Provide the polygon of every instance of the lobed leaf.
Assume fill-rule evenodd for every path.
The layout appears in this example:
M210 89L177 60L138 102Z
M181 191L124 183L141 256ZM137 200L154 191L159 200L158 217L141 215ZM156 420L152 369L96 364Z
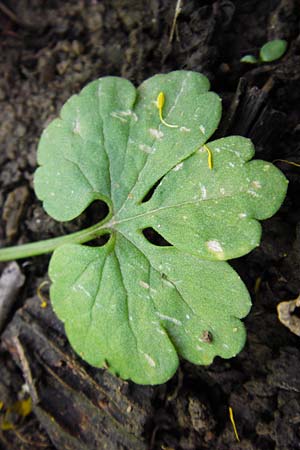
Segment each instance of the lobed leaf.
M64 245L55 251L50 261L51 300L58 317L64 321L67 334L72 346L86 361L97 367L108 366L112 372L141 384L155 384L167 381L177 369L179 355L196 364L209 364L216 355L229 358L237 354L245 343L245 331L241 320L250 310L250 298L245 286L225 260L243 255L259 244L262 229L258 221L274 214L284 199L287 183L283 175L272 164L262 161L251 161L255 151L250 140L237 136L216 140L204 145L217 128L222 113L219 96L209 91L209 82L203 75L186 71L178 71L163 75L157 75L144 82L137 90L128 81L114 77L102 78L91 83L78 95L72 97L63 107L60 118L53 121L43 133L38 150L39 165L35 175L35 189L47 212L58 220L70 220L77 216L95 199L105 200L110 208L110 214L99 230L110 230L111 236L107 244L99 248L82 245ZM150 226L171 245L163 247L150 243L143 233ZM175 124L178 128L170 128L160 121L155 100L161 91L165 94L164 117L168 123ZM208 167L208 148L213 156L213 170Z

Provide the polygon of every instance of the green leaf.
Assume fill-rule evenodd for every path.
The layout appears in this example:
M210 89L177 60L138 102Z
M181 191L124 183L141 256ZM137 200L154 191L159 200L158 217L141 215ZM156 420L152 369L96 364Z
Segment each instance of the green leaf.
M260 52L260 57L261 61L266 62L271 62L279 59L283 56L286 51L287 47L287 41L279 39L277 39L268 42L261 47Z
M180 355L196 364L209 364L216 355L229 358L237 354L245 343L245 331L241 320L250 310L250 298L245 286L226 260L240 256L259 245L261 230L258 219L265 219L275 213L284 199L287 183L283 175L272 164L262 161L250 161L255 152L250 140L236 136L216 140L204 145L217 127L222 113L219 96L209 91L209 81L202 75L185 70L149 78L136 90L128 81L113 77L102 78L90 84L78 95L71 98L62 109L61 118L54 120L43 133L38 150L39 165L35 175L35 189L47 212L58 220L71 220L79 214L95 199L104 199L111 209L105 223L99 225L99 235L109 231L111 236L105 246L95 247L73 244L63 245L55 251L50 262L51 300L58 317L64 321L67 334L72 346L86 361L97 367L108 366L112 372L141 384L156 384L165 382L175 373ZM171 245L163 247L150 243L142 232L150 226ZM160 121L156 101L159 92L166 94L162 117L170 124L176 124L178 128L170 128ZM208 167L208 150L213 154L213 170ZM149 200L143 201L151 188L155 190Z
M256 64L258 63L258 59L253 55L247 55L243 56L240 60L240 62L252 64Z

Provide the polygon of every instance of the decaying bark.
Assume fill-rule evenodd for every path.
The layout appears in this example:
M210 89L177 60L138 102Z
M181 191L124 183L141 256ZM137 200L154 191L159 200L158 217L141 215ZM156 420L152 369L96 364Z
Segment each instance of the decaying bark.
M40 300L36 297L27 301L24 307L17 312L2 337L2 347L9 352L21 370L33 402L33 411L52 442L57 449L72 450L127 449L134 450L147 448L143 436L145 424L151 415L151 388L142 387L143 395L139 394L140 386L122 381L111 375L105 370L96 370L83 363L70 348L65 338L62 327L53 313L50 306L41 309Z
M285 114L273 109L268 103L269 92L273 88L275 81L270 77L261 90L255 86L249 86L245 78L240 79L235 95L227 112L216 133L216 137L223 137L231 135L239 135L249 137L254 143L256 147L256 157L258 157L261 150L264 146L264 159L267 158L265 144L269 145L276 140L283 130L285 119Z

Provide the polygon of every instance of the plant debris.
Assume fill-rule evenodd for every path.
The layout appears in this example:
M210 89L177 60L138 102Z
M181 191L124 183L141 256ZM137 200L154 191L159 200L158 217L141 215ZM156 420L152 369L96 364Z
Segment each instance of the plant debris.
M300 308L300 294L296 299L292 300L286 301L281 302L277 305L278 317L281 323L287 327L291 332L300 337L300 317L295 314L296 308Z

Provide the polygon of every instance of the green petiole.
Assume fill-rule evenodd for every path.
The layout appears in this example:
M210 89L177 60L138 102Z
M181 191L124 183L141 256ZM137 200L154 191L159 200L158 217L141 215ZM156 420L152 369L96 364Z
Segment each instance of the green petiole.
M37 242L16 246L9 247L0 249L0 262L25 258L53 252L57 248L66 244L82 244L103 235L111 232L111 229L101 221L98 223L90 227L74 233L64 236L49 239Z

